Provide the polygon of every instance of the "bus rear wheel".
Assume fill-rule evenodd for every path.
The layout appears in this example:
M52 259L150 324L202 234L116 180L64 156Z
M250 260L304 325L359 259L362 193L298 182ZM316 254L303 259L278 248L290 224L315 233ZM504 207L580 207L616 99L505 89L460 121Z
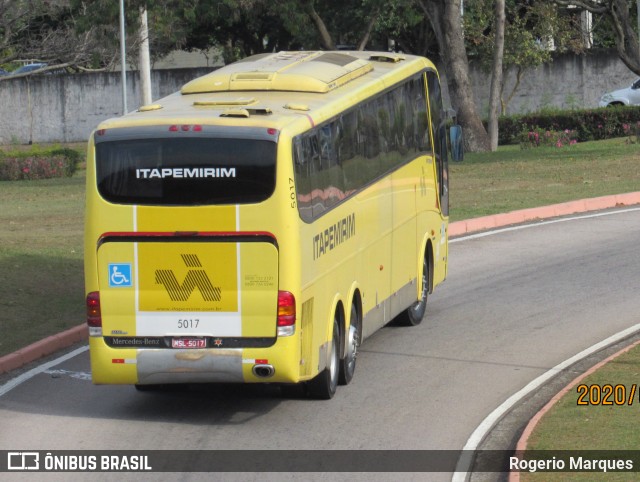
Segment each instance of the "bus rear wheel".
M414 303L402 314L401 321L404 326L416 326L420 324L425 315L427 305L430 281L430 274L428 257L425 253L423 264L422 275L422 287L420 299Z
M339 353L339 340L340 336L338 320L336 315L333 325L333 336L329 346L330 351L329 358L329 365L319 374L315 378L308 382L308 392L311 397L318 399L328 400L334 396L337 389L339 375L338 374L340 362Z
M350 319L350 326L347 335L347 341L345 357L340 362L339 382L341 385L345 385L349 384L353 377L355 371L356 365L357 350L360 342L360 326L357 309L355 303L352 303Z

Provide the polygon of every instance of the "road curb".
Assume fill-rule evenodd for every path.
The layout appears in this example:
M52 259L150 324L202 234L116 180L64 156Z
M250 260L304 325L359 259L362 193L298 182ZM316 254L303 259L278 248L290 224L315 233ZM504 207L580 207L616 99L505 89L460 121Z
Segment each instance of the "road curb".
M14 370L38 359L79 342L86 340L88 337L88 330L86 324L82 324L65 331L48 337L25 347L13 353L0 357L0 374Z
M448 233L450 237L454 237L479 231L491 229L538 220L612 208L640 204L640 192L605 196L574 201L534 208L513 211L505 213L481 217L450 223Z
M629 193L592 198L540 207L520 210L449 223L448 236L453 237L480 231L537 220L611 208L640 204L640 192ZM0 374L14 370L29 363L88 338L88 333L86 325L82 324L58 334L53 335L10 354L0 357Z

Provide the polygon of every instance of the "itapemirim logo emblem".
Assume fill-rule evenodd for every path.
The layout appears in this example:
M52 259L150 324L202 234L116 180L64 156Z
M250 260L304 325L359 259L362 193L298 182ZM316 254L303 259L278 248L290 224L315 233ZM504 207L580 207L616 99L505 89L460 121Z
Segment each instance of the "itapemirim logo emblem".
M155 271L155 278L156 284L164 285L172 301L187 301L197 287L205 301L221 301L221 288L213 285L204 269L190 269L182 283L178 282L175 273L171 270L165 270L161 269ZM193 254L181 254L181 258L188 268L202 268L202 265L197 255Z

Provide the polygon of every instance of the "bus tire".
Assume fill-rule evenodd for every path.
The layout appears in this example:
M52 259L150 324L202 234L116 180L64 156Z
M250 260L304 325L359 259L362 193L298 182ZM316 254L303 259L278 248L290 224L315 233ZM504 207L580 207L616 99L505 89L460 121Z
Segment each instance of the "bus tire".
M350 319L350 327L347 336L345 358L340 360L339 383L341 385L345 385L349 384L353 377L356 366L357 351L360 341L360 324L358 316L358 311L355 302L352 303Z
M430 279L430 273L428 255L425 253L422 272L422 290L420 299L411 305L401 316L401 324L408 326L416 326L420 324L425 316L428 298Z
M329 365L320 373L308 383L308 393L313 398L325 400L331 399L335 394L338 383L338 375L340 362L339 353L339 344L340 334L337 316L335 316L333 326L333 335L330 344L330 358Z

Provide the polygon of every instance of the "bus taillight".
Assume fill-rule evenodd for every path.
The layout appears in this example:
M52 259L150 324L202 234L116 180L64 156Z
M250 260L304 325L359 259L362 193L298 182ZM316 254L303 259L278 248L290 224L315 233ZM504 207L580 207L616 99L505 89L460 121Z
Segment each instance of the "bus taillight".
M86 300L87 316L87 324L89 328L89 336L102 336L102 324L99 292L90 292L87 296Z
M277 329L277 336L290 336L295 333L296 311L295 298L292 293L285 291L278 291L278 306Z

